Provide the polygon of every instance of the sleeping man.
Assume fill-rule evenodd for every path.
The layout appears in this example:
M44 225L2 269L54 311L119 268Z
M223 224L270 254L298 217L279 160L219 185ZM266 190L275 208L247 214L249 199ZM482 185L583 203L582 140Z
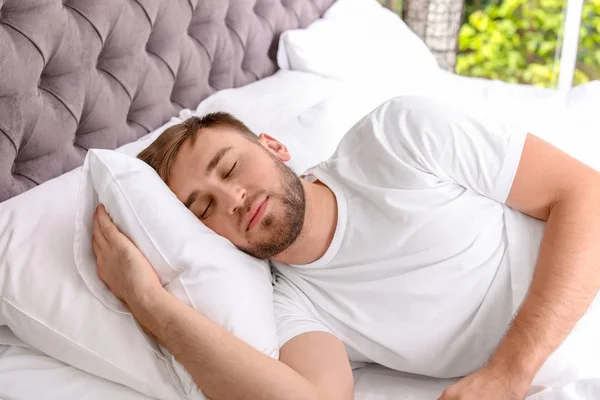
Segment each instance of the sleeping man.
M209 114L169 128L138 157L154 167L180 200L206 225L252 256L271 260L275 268L274 305L281 345L279 361L256 351L166 292L143 254L114 226L102 205L96 212L93 244L101 279L127 304L138 321L184 365L200 388L212 399L353 399L353 381L350 361L376 363L396 370L436 377L463 377L443 393L439 399L508 400L524 398L533 382L592 303L600 286L600 174L531 134L479 121L421 97L402 97L388 101L363 118L345 135L334 156L298 177L284 164L291 156L284 145L265 133L257 137L242 123L226 113Z

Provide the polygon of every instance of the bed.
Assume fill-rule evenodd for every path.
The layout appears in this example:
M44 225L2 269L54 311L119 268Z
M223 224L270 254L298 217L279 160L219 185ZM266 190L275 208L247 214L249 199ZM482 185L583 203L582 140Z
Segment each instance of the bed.
M600 82L595 82L564 92L454 76L435 67L422 44L397 18L376 8L373 0L267 0L206 1L114 0L102 4L81 0L0 0L0 169L0 398L123 399L180 398L174 389L152 387L151 379L128 386L118 374L95 362L79 362L82 353L70 346L33 345L36 333L46 328L43 321L56 313L71 313L73 326L102 303L86 303L67 282L81 286L72 258L73 218L82 161L90 148L118 149L125 154L136 154L168 127L192 115L224 110L239 116L253 131L268 131L288 145L295 157L289 164L298 173L331 155L342 136L361 116L389 97L407 94L434 96L457 107L494 118L510 118L515 124L536 133L600 170L594 113L600 103ZM353 365L357 400L435 399L453 380L438 380L406 374L371 365ZM594 379L550 387L532 387L531 400L600 398L600 383ZM44 304L37 317L26 322L15 314L28 311L16 303L18 281L61 294L33 293L27 306ZM370 52L373 64L390 66L373 75L374 65L355 61L352 68L339 64L346 56L353 60L357 51ZM402 45L372 41L387 28ZM327 63L328 48L313 37L330 39L329 46L336 46L335 59ZM38 275L40 265L53 272L49 275Z

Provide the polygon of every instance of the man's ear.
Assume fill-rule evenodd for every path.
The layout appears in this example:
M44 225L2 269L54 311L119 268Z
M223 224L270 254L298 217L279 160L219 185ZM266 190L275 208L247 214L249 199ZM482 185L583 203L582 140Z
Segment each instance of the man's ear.
M290 154L286 146L273 137L265 133L261 133L258 138L260 144L266 148L270 152L277 157L280 161L285 162L289 161L291 158Z

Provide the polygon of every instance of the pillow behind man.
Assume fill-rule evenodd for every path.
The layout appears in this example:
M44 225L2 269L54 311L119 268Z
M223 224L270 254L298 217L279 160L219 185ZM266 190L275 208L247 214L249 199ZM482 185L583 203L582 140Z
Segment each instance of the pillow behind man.
M404 94L424 93L436 87L437 77L440 70L434 55L423 41L394 13L384 7L375 0L337 0L320 18L304 29L295 29L284 32L280 38L277 57L278 64L281 69L307 72L361 86L365 86L385 94L388 98Z
M242 253L227 240L217 235L199 221L176 197L153 169L141 160L109 150L90 150L83 168L77 210L77 224L74 249L78 270L89 289L108 307L107 312L128 312L124 305L119 301L98 277L96 263L91 246L94 212L98 204L103 204L120 230L132 240L153 266L163 286L178 299L189 305L260 351L274 358L278 358L278 340L273 311L271 277L268 264ZM189 398L204 398L196 389L190 376L164 349L160 349L170 358Z

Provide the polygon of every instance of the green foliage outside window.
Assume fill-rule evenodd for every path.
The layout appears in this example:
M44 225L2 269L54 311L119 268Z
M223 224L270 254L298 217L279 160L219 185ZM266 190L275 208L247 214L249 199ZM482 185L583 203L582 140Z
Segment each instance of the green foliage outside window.
M401 15L402 6L403 2L402 0L379 0L380 3L395 12L399 15Z
M556 52L563 29L563 10L567 0L505 0L498 4L488 2L481 10L468 11L474 8L472 0L467 2L467 18L459 33L459 53L455 69L458 74L491 79L498 79L509 82L531 84L538 86L551 87L555 86L560 66ZM580 43L574 81L574 85L585 83L592 79L600 79L600 0L585 0L583 12L583 20L580 30Z

